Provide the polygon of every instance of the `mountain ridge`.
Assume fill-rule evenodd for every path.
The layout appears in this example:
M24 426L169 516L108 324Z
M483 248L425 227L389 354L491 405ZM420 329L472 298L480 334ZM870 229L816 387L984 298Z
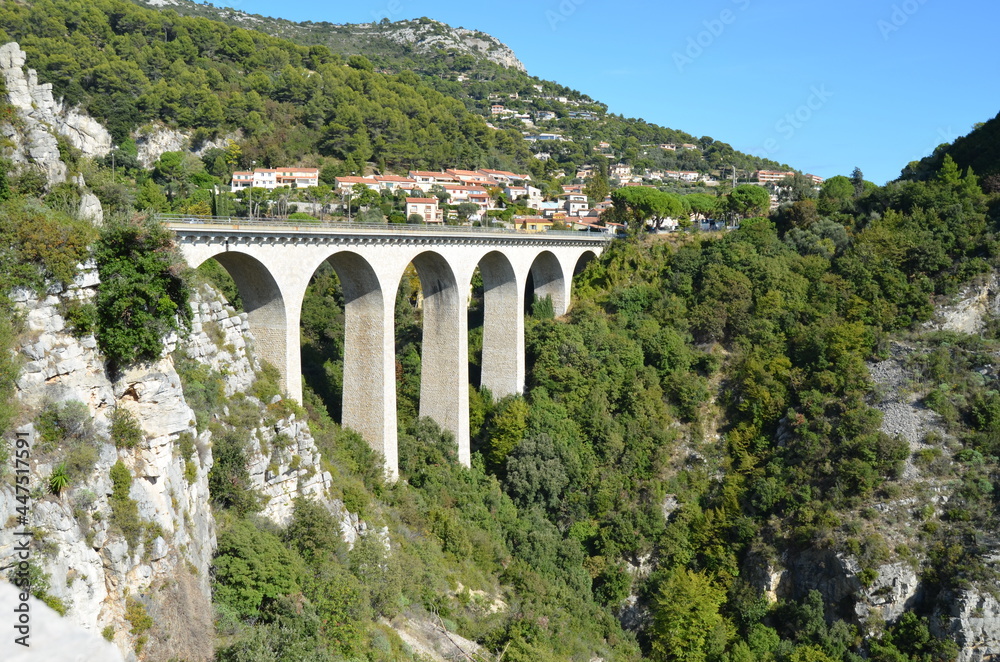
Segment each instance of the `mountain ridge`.
M360 47L362 43L369 47L382 41L419 53L432 55L440 49L481 58L500 66L526 72L525 66L508 46L495 37L482 31L453 26L425 17L390 22L388 15L370 23L333 23L325 21L308 21L298 22L287 19L248 13L238 9L197 3L192 0L132 0L138 5L161 10L170 9L184 15L208 17L241 27L260 30L273 36L295 40L296 38L322 40L322 30L330 33L328 46L338 43L338 37L346 45L356 47L359 52L350 54L365 54Z

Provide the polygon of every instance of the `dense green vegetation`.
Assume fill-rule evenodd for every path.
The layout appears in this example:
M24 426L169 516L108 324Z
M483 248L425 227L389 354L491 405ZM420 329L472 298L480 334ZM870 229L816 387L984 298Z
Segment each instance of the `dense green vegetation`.
M52 282L64 285L72 281L76 273L76 265L85 260L89 244L96 234L89 224L47 207L38 200L24 195L33 189L25 177L16 176L9 161L0 158L0 430L6 430L16 417L18 409L12 401L19 365L16 355L11 352L22 329L22 322L10 297L15 289L21 288L41 295Z
M382 168L422 168L492 166L524 166L530 155L519 133L490 130L483 119L466 111L461 103L423 85L412 72L389 76L374 72L371 63L361 56L345 59L321 46L296 46L292 42L206 20L143 8L125 0L85 2L39 0L28 3L5 3L0 9L0 39L17 40L28 55L28 64L70 104L79 104L108 126L118 144L123 144L134 130L152 121L194 131L197 144L235 129L242 131L240 166L277 167L329 157L338 174L363 170L370 160ZM214 176L229 174L224 161Z
M530 378L526 396L494 402L487 392L474 391L470 400L475 449L472 469L455 467L449 438L415 417L419 379L419 318L412 275L402 281L397 297L401 482L384 486L358 440L328 422L339 410L343 302L332 269L319 272L309 290L302 316L313 424L330 467L348 481L342 490L345 504L389 528L393 554L374 578L360 571L336 541L294 536L297 558L282 564L282 572L315 562L320 548L353 593L372 591L353 614L356 639L319 633L312 641L335 658L361 641L382 641L383 630L361 624L373 616L425 609L510 660L547 660L599 654L609 659L719 660L948 660L956 655L955 643L932 636L926 619L959 588L992 576L982 560L984 541L973 532L996 526L989 475L997 466L994 436L996 375L971 371L1000 346L989 336L912 335L912 369L926 377L926 402L945 419L953 440L932 439L913 459L905 441L882 433L866 362L887 356L892 335L930 317L932 299L996 265L995 218L974 176L947 160L934 179L878 188L835 177L816 199L798 201L722 237L683 236L667 241L633 239L616 243L578 277L574 312L558 321L537 304L527 326ZM767 602L747 575L750 565L809 549L851 553L862 563L861 582L874 582L878 565L892 558L927 558L920 572L928 595L901 619L864 643L852 614L813 591L801 601ZM898 479L907 460L927 476L959 475L961 488L943 512L920 511L921 534L907 546L894 547L872 504L916 488ZM502 591L511 609L485 619L446 587L460 577L463 585ZM651 611L651 621L625 632L614 618L630 593ZM281 636L244 633L231 650L279 650ZM292 622L278 599L264 606L265 622L286 627ZM261 582L306 581L308 569L291 578L263 577ZM956 469L941 463L945 453L955 453ZM473 364L479 330L469 333ZM470 315L475 325L481 302L474 297ZM279 553L282 532L274 531L273 555Z
M103 227L94 252L101 282L96 300L97 342L114 370L141 360L149 361L157 359L163 351L163 340L169 333L182 330L191 318L188 285L181 275L183 262L174 251L172 234L154 219L138 217L128 221L112 220Z
M415 73L424 84L462 102L469 111L485 117L501 128L521 133L525 128L519 119L505 120L491 115L490 104L500 101L510 110L532 113L544 111L555 113L555 118L538 122L536 131L559 132L570 141L536 146L554 157L550 161L531 163L536 178L563 168L569 172L582 164L606 162L606 157L593 151L605 140L617 158L636 167L728 172L731 167L748 172L763 168L788 168L782 164L736 151L727 143L705 136L698 138L686 132L607 112L607 106L578 91L490 61L486 55L461 48L400 43L399 33L417 33L425 40L446 36L452 29L428 18L391 22L385 17L377 23L358 25L338 25L325 22L296 22L253 14L254 28L308 47L321 45L344 57L363 56L379 71L390 74ZM237 27L246 25L245 17L227 8L207 6L183 0L169 8L183 15L212 18ZM656 146L665 143L698 145L697 150L663 151ZM587 120L570 117L571 111L592 111L597 119Z
M725 196L686 196L640 188L615 191L613 213L634 225L681 210L743 219L739 229L722 235L633 236L614 243L576 278L572 314L556 319L550 301L534 301L525 327L529 370L525 394L497 401L486 390L471 390L472 467L457 466L451 437L419 417L420 301L417 273L407 272L396 294L400 481L385 483L378 458L358 435L337 425L342 391L343 297L332 267L315 274L302 309L306 406L271 401L278 389L273 368L265 367L249 392L226 397L221 376L178 351L174 356L199 431L211 430L213 465L207 480L220 531L213 578L219 660L415 660L386 621L404 616L428 619L478 642L487 654L512 662L580 659L635 660L913 661L954 659L955 643L932 635L935 610L950 605L956 590L996 579L987 558L998 523L995 478L1000 468L1000 378L993 366L1000 342L995 320L979 335L924 332L935 302L998 267L998 197L984 190L957 150L910 178L876 188L856 173L828 180L816 196L803 185L769 218L759 187L738 187ZM515 165L530 163L518 134L488 131L480 118L410 74L384 75L364 60L112 0L57 2L0 5L0 26L24 45L43 78L109 124L119 138L152 119L198 130L202 140L239 128L246 138L199 159L169 152L149 172L139 166L134 145L123 139L116 174L67 150L69 165L99 193L111 217L100 233L73 216L73 186L48 188L31 171L0 170L0 430L12 421L18 323L9 292L72 281L78 264L94 256L103 279L95 305L65 311L76 333L94 333L112 368L161 356L163 335L185 328L192 274L180 270L163 229L135 214L135 207L213 209L208 188L234 164L327 158L328 174L366 166ZM752 571L804 552L852 555L863 587L874 585L881 565L893 559L917 566L925 592L896 623L859 622L849 603L827 603L817 590L769 603ZM323 505L301 499L285 528L259 517L264 501L251 487L248 460L252 444L283 453L287 438L265 443L257 431L293 414L307 418L333 482L330 495L366 521L369 532L348 549L335 518ZM42 457L53 460L47 488L55 494L89 477L96 461L96 442L81 402L47 405L36 417ZM897 357L914 376L907 387L939 417L946 434L930 433L915 454L903 439L884 434L868 364ZM111 468L111 525L134 548L158 535L128 495L133 476L121 460ZM139 446L142 432L123 408L112 419L111 438L121 450ZM482 337L482 285L477 282L470 307L470 360L475 374ZM188 479L198 477L195 441L178 439ZM199 271L233 298L236 293L217 265ZM892 507L906 496L922 505L892 522ZM132 601L133 635L142 636L149 617ZM940 508L929 502L931 491L950 495Z
M1000 115L986 122L977 124L969 134L958 138L951 143L943 143L936 148L933 153L918 161L911 162L902 171L902 179L926 179L933 176L942 165L946 155L950 157L963 169L971 167L982 179L983 189L991 193L1000 192L1000 159L997 155L1000 144Z

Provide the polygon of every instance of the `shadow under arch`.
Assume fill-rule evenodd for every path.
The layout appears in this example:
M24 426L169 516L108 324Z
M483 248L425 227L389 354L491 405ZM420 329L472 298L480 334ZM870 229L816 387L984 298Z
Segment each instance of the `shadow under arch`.
M533 296L539 299L543 299L547 296L551 298L555 315L560 316L567 312L568 306L566 281L562 266L556 256L551 251L543 251L536 256L530 268L530 283L533 287ZM532 302L530 297L526 301L526 306Z
M419 278L422 295L423 317L419 414L434 419L443 429L453 433L458 443L458 460L467 466L470 462L468 443L468 384L467 361L468 347L467 328L467 291L460 292L454 270L445 258L435 252L423 252L411 260Z
M585 250L577 260L573 272L573 276L579 276L593 260L597 258L597 253L591 250Z
M289 391L287 325L284 297L274 277L264 264L250 255L237 251L228 250L214 255L207 259L215 259L231 276L239 292L255 342L255 350L260 357L277 368L281 376L281 387L283 391Z
M484 313L480 387L488 389L497 399L523 391L524 374L523 361L518 360L523 354L523 305L515 271L508 257L497 251L492 251L481 258L478 265L483 284Z

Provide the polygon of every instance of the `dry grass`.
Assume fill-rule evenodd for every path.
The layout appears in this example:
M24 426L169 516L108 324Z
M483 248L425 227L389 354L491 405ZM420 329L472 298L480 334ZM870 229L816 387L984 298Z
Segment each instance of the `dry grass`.
M151 662L165 662L178 659L190 662L207 662L214 657L214 626L210 598L202 593L197 578L187 570L179 567L175 581L154 592L149 613L153 617L154 627L148 632L149 640L143 660Z

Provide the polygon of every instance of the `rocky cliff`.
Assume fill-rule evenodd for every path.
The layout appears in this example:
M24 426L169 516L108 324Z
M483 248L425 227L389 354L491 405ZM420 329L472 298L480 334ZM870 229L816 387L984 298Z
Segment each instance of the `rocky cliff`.
M894 622L905 611L917 608L930 615L930 629L939 636L947 636L959 644L958 662L979 662L1000 656L1000 580L1000 556L989 532L980 534L977 578L963 581L964 587L942 589L931 584L927 571L933 563L923 534L947 525L949 503L961 499L962 477L967 470L955 456L963 446L950 432L949 423L927 405L928 391L949 385L928 382L918 366L935 345L926 344L927 335L942 331L960 335L945 341L948 346L964 334L978 335L987 331L1000 313L1000 277L993 273L966 287L950 301L939 302L934 319L902 340L890 341L883 359L868 365L876 395L870 404L882 414L881 432L903 439L911 450L898 477L880 493L859 507L851 520L833 524L824 541L804 549L789 548L774 558L764 554L750 555L743 575L773 601L804 598L810 591L818 591L829 608L837 610L836 616L850 620L864 630L880 621ZM993 364L976 367L984 380L997 376Z
M439 22L426 19L414 21L402 21L388 25L370 24L362 24L347 26L354 34L369 38L382 38L394 43L410 47L419 52L432 53L437 49L476 56L504 67L525 71L525 67L510 48L491 35L478 31L461 28L455 28Z
M411 20L397 20L405 9L400 3L390 3L385 7L372 11L372 22L355 24L334 24L326 22L297 23L283 19L248 13L237 8L217 7L185 0L133 0L139 4L155 8L176 11L184 15L201 16L293 40L302 39L309 43L326 43L334 52L371 54L398 52L401 45L418 54L432 55L440 50L460 55L466 55L520 71L526 71L525 67L512 50L495 37L481 31L454 27L426 18Z
M15 109L21 121L22 129L14 124L3 125L2 132L12 142L11 156L15 163L33 163L46 172L50 185L66 181L67 173L65 164L61 161L57 136L63 136L68 144L80 150L84 156L93 157L106 155L112 149L112 137L101 124L77 109L66 107L63 102L54 99L51 84L38 83L36 72L31 69L24 70L25 54L15 42L0 45L0 74L3 78L9 102Z
M16 389L25 415L18 431L32 442L33 502L30 525L35 533L34 561L48 586L47 594L66 611L65 617L89 631L111 637L128 659L135 659L137 649L144 650L143 659L211 659L213 628L209 571L215 544L215 524L209 499L208 474L213 465L211 431L197 428L195 413L187 403L173 357L184 355L221 374L228 395L246 392L254 381L257 365L245 315L236 314L209 288L200 289L193 302L195 315L192 333L185 340L173 339L161 360L109 375L93 335L74 333L65 320L66 308L91 299L99 282L93 265L86 265L71 288L54 288L41 298L23 290L14 295L25 315L26 329L21 346L24 364ZM290 518L295 497L319 499L340 517L343 537L351 543L368 528L337 501L326 500L331 476L320 468L320 455L306 425L291 415L276 419L261 402L249 401L258 416L250 425L249 467L252 486L264 497L263 515L282 525ZM95 454L85 474L54 495L47 485L58 465L73 461L73 441L61 440L53 448L45 430L46 413L68 407L85 408L92 428ZM120 461L133 476L127 497L137 505L139 535L131 543L115 523L113 468ZM113 443L110 430L117 414L128 410L141 429L140 442L131 448ZM15 513L15 491L7 484L0 491L0 508ZM153 617L149 632L135 632L136 613ZM0 557L11 554L11 538L4 536Z

